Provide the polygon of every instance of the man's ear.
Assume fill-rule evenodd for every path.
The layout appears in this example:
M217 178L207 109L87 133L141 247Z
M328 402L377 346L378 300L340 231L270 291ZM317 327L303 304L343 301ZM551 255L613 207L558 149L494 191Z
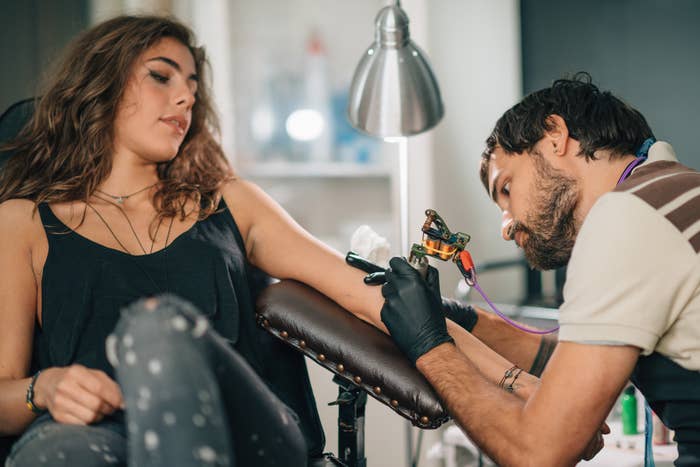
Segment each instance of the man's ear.
M544 137L548 144L552 145L553 152L555 156L561 156L567 153L567 145L569 142L569 132L566 123L562 117L556 114L552 114L547 117L546 122L547 129Z

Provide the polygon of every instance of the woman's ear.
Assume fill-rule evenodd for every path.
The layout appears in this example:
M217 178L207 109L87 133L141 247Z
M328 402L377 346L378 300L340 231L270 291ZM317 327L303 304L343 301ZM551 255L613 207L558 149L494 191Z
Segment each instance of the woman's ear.
M546 122L547 129L544 137L552 146L553 152L555 156L562 156L566 154L568 149L567 145L569 141L569 132L565 120L560 116L556 114L552 114L547 117Z

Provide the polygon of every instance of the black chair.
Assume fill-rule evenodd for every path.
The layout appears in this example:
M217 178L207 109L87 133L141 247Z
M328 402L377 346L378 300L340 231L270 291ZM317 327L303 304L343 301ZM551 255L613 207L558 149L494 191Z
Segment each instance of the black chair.
M27 123L33 114L35 106L35 99L25 99L12 105L4 112L0 116L0 145L8 142L17 136L21 130ZM0 151L0 171L5 163L12 155L12 151Z
M339 398L330 404L338 404L339 460L329 455L311 462L314 467L344 466L349 467L365 467L364 442L364 412L368 394L420 428L436 428L448 420L449 416L435 393L423 376L412 366L388 336L347 312L334 302L316 291L302 284L288 280L266 287L266 277L260 275L251 285L253 296L257 298L257 318L259 325L273 336L332 372L334 382L339 385ZM0 116L0 144L14 138L28 121L34 110L35 100L28 99L16 103ZM0 466L4 461L15 438L0 438ZM12 153L0 151L0 170ZM242 368L241 373L254 378L248 370ZM252 380L251 385L260 383Z

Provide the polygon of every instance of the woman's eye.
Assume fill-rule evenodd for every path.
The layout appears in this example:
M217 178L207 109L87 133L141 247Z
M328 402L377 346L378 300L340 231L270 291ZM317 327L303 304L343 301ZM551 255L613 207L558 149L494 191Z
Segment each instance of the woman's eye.
M149 74L152 78L158 82L163 84L168 82L169 78L163 75L153 71L150 71Z

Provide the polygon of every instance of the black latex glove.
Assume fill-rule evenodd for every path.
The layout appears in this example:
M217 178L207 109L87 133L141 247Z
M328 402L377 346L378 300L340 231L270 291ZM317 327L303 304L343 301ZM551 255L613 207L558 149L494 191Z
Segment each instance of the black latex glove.
M435 294L429 287L427 283L414 268L409 265L405 259L396 257L391 259L390 264L391 269L386 271L386 282L382 287L382 294L386 300L381 311L381 319L388 329L392 337L399 347L411 360L415 364L418 358L433 348L445 342L454 342L447 332L446 323L442 311L442 304L439 294Z
M478 319L478 315L472 306L464 304L456 300L445 298L440 296L440 291L439 274L436 268L428 266L426 278L426 282L430 290L440 298L442 305L442 310L445 317L456 323L469 332L474 328ZM365 284L370 285L381 285L385 283L385 269L375 264L353 252L349 252L346 256L346 262L350 265L368 273L364 280Z

